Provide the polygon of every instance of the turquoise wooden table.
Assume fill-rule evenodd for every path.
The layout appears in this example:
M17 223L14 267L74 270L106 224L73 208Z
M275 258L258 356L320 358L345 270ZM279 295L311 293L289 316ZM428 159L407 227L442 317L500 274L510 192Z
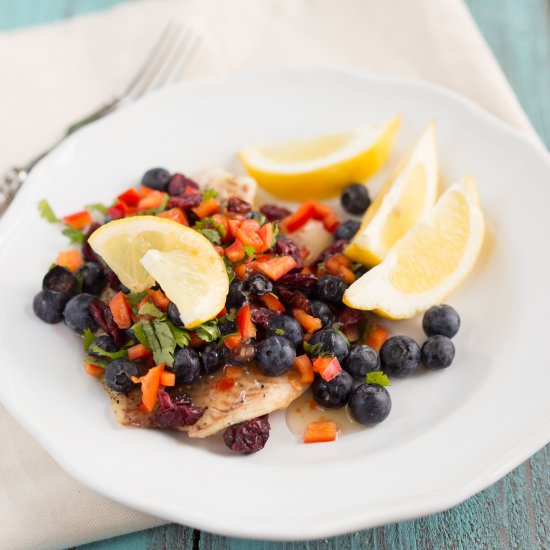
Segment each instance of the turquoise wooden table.
M550 444L496 484L452 509L429 517L368 530L341 537L305 543L274 543L226 538L176 525L171 525L82 546L78 550L146 550L159 549L226 550L256 550L349 549L370 548L375 549L494 550L505 549L546 550L550 548ZM503 68L535 128L550 148L550 0L467 0L472 14ZM104 9L127 0L0 0L0 29L7 29L70 17L76 14Z

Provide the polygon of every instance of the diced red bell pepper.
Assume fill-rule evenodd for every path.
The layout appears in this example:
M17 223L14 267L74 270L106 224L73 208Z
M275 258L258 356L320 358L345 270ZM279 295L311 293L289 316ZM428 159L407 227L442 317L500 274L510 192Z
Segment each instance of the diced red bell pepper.
M229 223L228 219L225 215L217 213L212 216L213 221L217 224L223 229L221 233L222 241L227 242L231 237L229 234Z
M56 264L60 266L68 269L73 272L76 272L81 265L83 265L84 261L80 251L76 249L68 249L70 250L60 251L58 254L56 260Z
M234 387L235 383L235 379L231 378L224 377L219 379L216 384L216 389L219 391L228 391Z
M228 233L231 237L235 238L236 237L238 228L239 228L242 221L241 219L234 219L228 218Z
M153 190L140 200L137 206L138 210L147 210L159 208L163 203L168 194L155 190Z
M201 219L212 215L220 212L221 206L219 202L214 198L210 198L205 200L204 200L195 208L193 210L197 216Z
M297 370L300 375L300 382L307 384L312 383L314 379L314 372L312 364L310 358L305 354L296 357L293 363L293 367Z
M132 313L131 308L124 294L120 291L113 296L109 302L109 306L115 322L120 329L126 329L132 327Z
M182 209L178 207L174 207L159 213L158 212L157 216L162 218L169 219L186 226L190 226L188 222L187 217Z
M267 250L273 246L273 242L274 234L273 226L271 223L267 223L259 229L259 234L262 239L263 243L263 248L258 252L263 252Z
M308 424L304 436L304 443L328 442L336 440L337 436L337 424L333 421L328 420L324 421L319 421Z
M124 218L127 214L127 206L123 202L119 201L108 209L108 213L109 217L113 220Z
M218 255L223 257L225 253L225 251L223 247L218 245L215 245L214 248L218 254Z
M279 257L274 257L266 261L257 260L257 269L273 281L276 281L296 267L296 261L291 256L283 256Z
M166 312L170 303L170 301L166 296L163 291L159 289L155 290L151 289L147 289L147 293L153 302L155 306L157 306L161 311Z
M328 382L333 379L337 376L342 372L342 368L337 358L332 356L327 357L318 357L313 360L313 370L319 374L323 379Z
M242 263L238 265L233 267L235 273L237 278L240 280L244 280L251 269L252 264L253 263L250 262L246 263Z
M237 333L233 334L230 334L224 337L224 345L229 349L234 349L240 345L242 341L241 335Z
M264 304L267 308L273 311L284 313L286 310L285 306L281 303L275 295L271 293L268 293L261 296L260 295L260 299Z
M129 347L127 351L128 353L128 358L131 360L135 360L144 359L152 356L152 351L143 344L140 343L133 346Z
M131 207L137 207L142 197L142 196L135 188L130 188L118 195L117 199L122 202Z
M148 412L153 412L158 396L158 392L161 381L161 376L165 367L164 362L159 365L151 368L144 376L138 377L132 377L132 382L141 384L142 400L143 408Z
M233 263L241 261L245 258L245 252L243 244L240 240L236 239L231 245L226 248L224 252L226 257Z
M293 314L294 318L298 321L304 330L309 333L312 333L322 328L322 322L320 319L310 315L301 309L294 309Z
M227 313L227 308L224 306L216 316L218 318L220 318L226 315Z
M236 324L243 342L251 338L255 338L256 334L256 328L252 322L251 309L249 304L244 304L238 311L236 315Z
M63 219L63 221L72 227L76 229L82 229L88 226L92 223L92 218L89 212L84 210L65 216Z
M311 201L307 201L302 203L294 213L287 217L282 220L281 224L285 231L289 233L293 232L299 229L303 226L313 217L314 211L313 203Z
M256 252L261 252L265 250L263 238L260 234L260 224L255 220L248 219L241 222L236 232L236 237L242 242L244 246L252 246Z

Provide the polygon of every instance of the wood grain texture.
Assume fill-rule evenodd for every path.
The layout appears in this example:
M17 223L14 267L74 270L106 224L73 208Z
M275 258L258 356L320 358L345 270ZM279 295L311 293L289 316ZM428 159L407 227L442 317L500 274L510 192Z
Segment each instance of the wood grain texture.
M550 444L496 484L448 511L412 521L389 525L345 536L304 543L276 543L226 538L176 525L171 525L82 546L79 550L188 550L353 550L363 548L375 550L474 550L478 549L497 550L505 549L546 550L550 547ZM550 147L550 0L466 0L474 17L511 83L530 119L546 144ZM0 29L8 29L70 17L79 13L104 9L127 0L0 0Z

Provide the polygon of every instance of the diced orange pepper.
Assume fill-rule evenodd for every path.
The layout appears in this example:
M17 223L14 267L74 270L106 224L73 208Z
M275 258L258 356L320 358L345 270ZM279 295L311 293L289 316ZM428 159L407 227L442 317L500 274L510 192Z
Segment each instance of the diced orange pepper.
M263 242L263 247L258 251L261 252L267 250L272 247L274 234L273 226L271 223L267 223L259 229L259 234Z
M137 206L138 210L148 210L158 208L162 205L164 201L167 194L157 190L153 190L142 198L140 200Z
M266 261L258 261L257 269L272 280L276 281L296 267L296 261L291 256L283 256L279 257L274 257Z
M247 263L242 263L237 266L233 267L235 273L238 278L238 279L243 280L246 278L247 274L251 269L251 262Z
M160 385L170 387L175 386L176 380L176 378L175 373L170 372L166 371L161 372L160 381Z
M312 333L322 328L322 322L320 319L313 316L300 309L294 309L293 314L294 318L298 321L304 330L309 333Z
M340 267L338 275L347 283L349 284L353 283L356 279L356 277L352 270L347 267L342 265Z
M125 295L120 291L112 297L109 302L109 306L115 322L119 328L124 329L130 328L132 325L132 313L130 305L127 300Z
M88 226L92 223L92 218L89 212L84 210L65 216L63 219L63 221L72 227L76 229L82 229Z
M205 200L204 200L195 208L193 210L197 216L201 219L212 215L220 212L221 206L219 202L214 198L210 198Z
M80 251L76 249L69 249L71 250L60 251L57 256L56 263L58 265L66 268L75 273L78 269L84 262Z
M312 383L314 379L314 372L312 364L310 358L306 354L302 354L304 355L297 356L293 363L293 367L297 370L300 375L300 382L307 384Z
M148 295L151 299L156 307L160 309L161 311L166 312L170 303L170 301L166 296L163 291L159 289L155 290L151 289L148 289L147 292Z
M333 421L319 421L308 424L304 436L304 443L328 442L336 440L337 436L337 424Z
M180 207L174 207L157 214L157 216L162 218L169 219L186 226L190 226L189 225L187 218L184 212Z
M236 238L233 243L225 249L224 253L227 258L233 263L239 262L245 258L245 250L243 245L241 241Z
M284 313L286 310L285 306L281 303L275 295L271 293L268 293L261 296L260 295L260 299L268 309L279 312Z
M228 219L224 214L217 213L212 216L213 221L221 227L223 228L223 232L222 239L224 242L228 241L231 237L229 234L229 223Z
M311 266L305 266L300 272L300 273L305 274L313 274L313 270L312 270Z
M137 207L139 203L142 196L135 188L130 188L118 195L117 199L122 202L131 207Z
M364 338L364 343L372 348L378 352L388 337L388 332L386 328L372 321L370 321L367 327L366 334L366 338Z
M228 233L231 237L235 238L236 237L238 228L239 228L242 221L241 219L230 219L229 217L228 222Z
M240 367L235 366L231 365L227 365L224 370L224 373L226 377L235 380L239 378L243 375L243 369Z
M333 379L337 376L342 373L342 368L337 358L329 356L330 357L316 357L313 361L313 370L321 375L322 379L328 382Z
M147 412L152 412L157 401L158 397L158 392L161 381L161 376L166 365L162 363L159 365L151 368L144 376L138 377L132 377L132 381L137 384L137 383L141 384L142 400L143 406Z
M129 360L137 360L147 358L152 356L152 351L144 345L140 343L135 345L128 348L127 352Z
M100 377L104 372L105 369L99 366L89 363L84 363L84 365L86 372L92 376L96 377Z
M234 333L236 334L230 334L224 337L224 345L228 348L230 349L234 349L241 344L242 340L242 338L240 334Z
M155 191L155 190L146 186L141 186L139 190L140 195L143 197L144 197Z
M217 381L216 385L216 389L219 391L227 391L233 388L234 384L235 384L235 380L231 378L222 378Z

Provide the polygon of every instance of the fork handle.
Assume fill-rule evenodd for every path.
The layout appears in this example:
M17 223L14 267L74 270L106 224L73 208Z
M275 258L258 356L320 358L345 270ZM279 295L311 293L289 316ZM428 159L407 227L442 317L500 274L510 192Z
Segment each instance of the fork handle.
M30 171L39 160L40 160L56 146L67 137L84 126L101 118L107 114L115 110L122 102L121 98L117 97L115 99L99 108L85 117L79 120L67 128L61 139L59 139L46 150L32 159L23 166L10 168L0 176L0 214L1 216L11 203L26 179Z

